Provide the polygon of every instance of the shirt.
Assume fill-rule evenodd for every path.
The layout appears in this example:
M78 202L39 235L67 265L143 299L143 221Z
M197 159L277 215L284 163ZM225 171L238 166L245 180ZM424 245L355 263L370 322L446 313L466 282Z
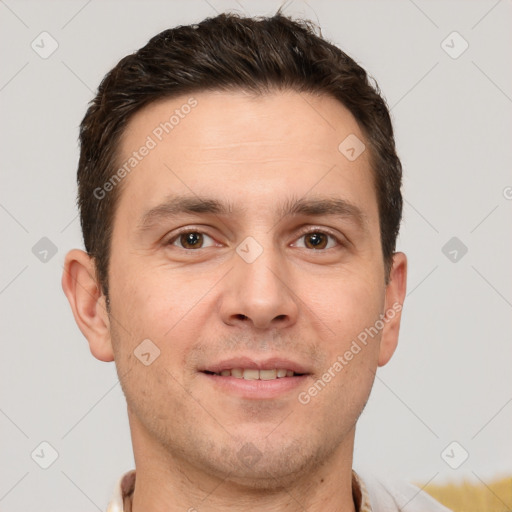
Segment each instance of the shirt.
M375 477L366 476L364 479L352 469L352 491L356 512L400 512L406 507L406 512L452 512L440 504L427 494L415 486L401 481L385 482ZM132 498L135 486L135 469L121 476L106 512L132 512Z

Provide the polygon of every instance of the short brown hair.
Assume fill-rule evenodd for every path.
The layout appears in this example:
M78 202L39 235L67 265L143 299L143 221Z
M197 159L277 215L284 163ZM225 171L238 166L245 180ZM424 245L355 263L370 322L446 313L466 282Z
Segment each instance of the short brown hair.
M366 71L341 50L318 35L313 24L308 21L291 19L278 11L274 16L266 18L247 18L225 13L193 25L181 26L161 32L135 53L124 57L104 78L82 121L80 129L80 156L78 170L78 198L85 248L95 261L98 281L108 299L108 269L113 222L120 186L101 197L96 193L115 173L120 138L128 122L137 111L156 100L209 90L245 90L259 95L276 89L329 95L340 101L355 117L369 145L379 212L382 251L388 278L402 214L401 182L402 178L401 164L396 152L392 125L387 107L375 82L371 83Z

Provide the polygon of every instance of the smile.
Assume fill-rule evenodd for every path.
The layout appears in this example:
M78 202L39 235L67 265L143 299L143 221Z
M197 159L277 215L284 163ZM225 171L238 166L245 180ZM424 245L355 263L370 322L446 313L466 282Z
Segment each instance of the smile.
M232 369L225 369L218 373L205 371L205 373L218 376L227 377L234 377L239 379L252 380L271 380L288 377L292 377L301 374L296 374L294 371L281 368L279 369L267 369L263 370L253 369L234 368Z

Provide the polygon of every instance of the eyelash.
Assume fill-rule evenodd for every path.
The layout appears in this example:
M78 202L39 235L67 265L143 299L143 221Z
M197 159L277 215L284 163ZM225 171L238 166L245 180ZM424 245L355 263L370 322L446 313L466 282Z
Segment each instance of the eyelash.
M328 251L327 250L339 248L345 245L335 234L324 228L309 228L302 232L297 239L298 240L308 235L313 234L321 234L325 235L336 242L336 247L330 247L326 249L317 249L318 252ZM310 249L312 252L316 250Z
M338 247L342 247L346 245L335 235L331 232L323 228L310 228L306 230L301 232L299 236L296 240L298 240L310 234L321 234L325 235L329 237L335 241ZM213 240L213 237L204 232L199 229L192 229L188 228L173 235L167 242L166 245L174 245L174 242L178 240L183 235L194 233L205 235ZM200 247L199 249L185 249L187 248L176 246L179 248L186 251L196 251L200 249L204 249L204 247ZM327 249L317 249L316 251L321 252L336 248L337 247L331 247ZM310 249L312 252L316 249Z

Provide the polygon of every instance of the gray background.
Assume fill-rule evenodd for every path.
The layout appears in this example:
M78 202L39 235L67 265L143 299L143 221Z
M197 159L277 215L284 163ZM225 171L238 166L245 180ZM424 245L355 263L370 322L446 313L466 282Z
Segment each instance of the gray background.
M512 208L511 144L512 106L511 31L512 9L511 1L455 1L303 2L288 2L284 12L320 22L324 36L341 46L376 78L393 112L398 146L405 172L405 212L399 248L409 254L409 286L399 347L390 364L379 371L370 401L360 420L356 440L355 467L423 483L467 479L486 482L512 472L511 310L512 306L510 217ZM174 25L195 22L229 8L250 15L274 13L279 2L201 0L186 2L63 1L59 2L0 0L2 63L0 68L1 142L0 220L2 232L0 300L2 338L0 416L1 440L0 511L79 511L104 509L116 479L133 465L125 405L113 364L95 361L75 323L59 284L66 250L82 246L75 202L78 124L103 75L126 54L139 48L154 34ZM41 52L52 48L45 30L58 42L58 49L45 60L31 48L32 41ZM52 452L42 441L54 447L59 456L47 470L40 467L52 463ZM456 59L466 40L470 47ZM466 450L470 457L455 470L462 459Z

